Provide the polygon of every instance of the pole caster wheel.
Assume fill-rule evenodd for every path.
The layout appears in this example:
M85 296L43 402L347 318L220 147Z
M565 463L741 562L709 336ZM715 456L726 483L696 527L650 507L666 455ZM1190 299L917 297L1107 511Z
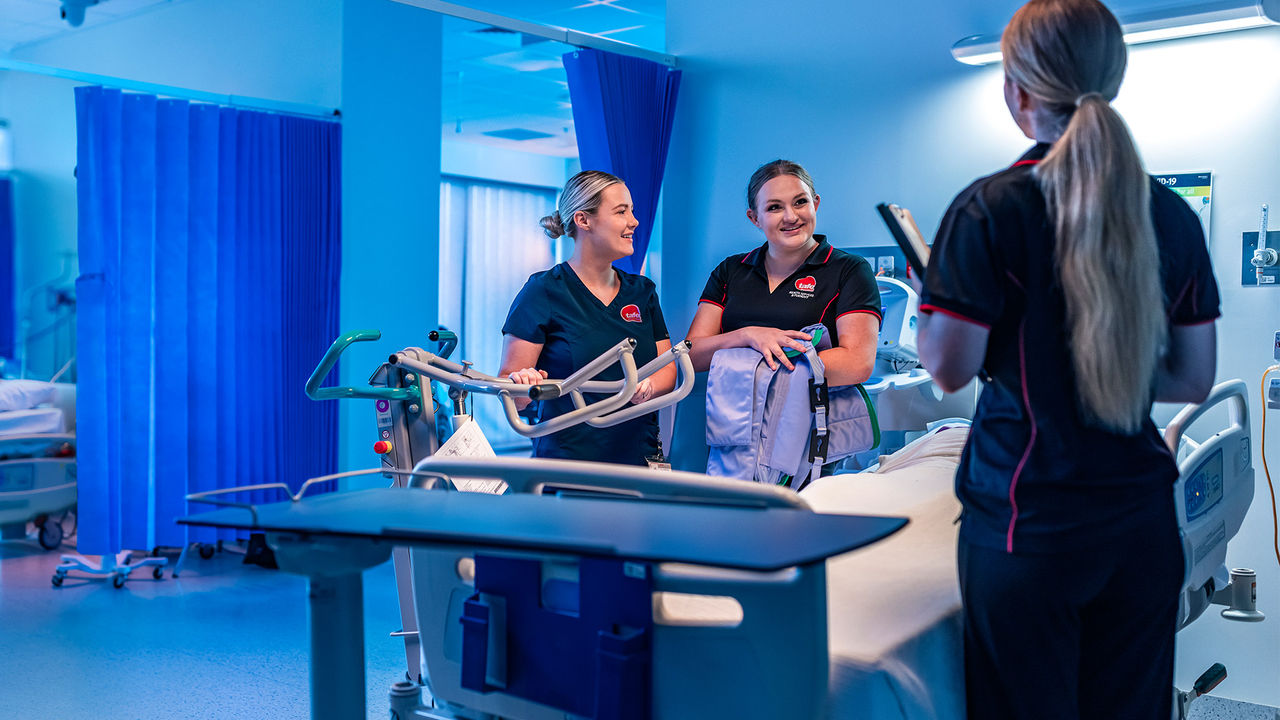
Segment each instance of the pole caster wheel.
M62 587L65 577L62 573L55 573L51 578L51 583L53 587Z
M122 588L125 584L126 580L126 576L123 574L115 574L112 578L112 583L115 588L118 589Z
M37 540L42 547L47 550L52 550L56 549L61 545L64 535L62 527L59 522L47 519L39 527Z
M159 580L163 579L163 571L162 567L156 566L153 570L152 574L154 579Z

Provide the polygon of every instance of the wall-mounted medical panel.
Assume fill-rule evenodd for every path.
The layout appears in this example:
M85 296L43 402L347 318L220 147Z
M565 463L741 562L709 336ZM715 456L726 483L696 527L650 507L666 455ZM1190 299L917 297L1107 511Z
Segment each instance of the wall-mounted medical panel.
M876 274L906 281L907 262L903 253L896 245L884 245L848 247L839 248L844 251L864 257L870 264Z
M1258 240L1260 233L1255 231L1242 233L1242 285L1247 286L1280 286L1280 263L1261 268L1261 274L1253 263L1255 251L1259 249ZM1280 231L1268 231L1265 248L1280 251Z

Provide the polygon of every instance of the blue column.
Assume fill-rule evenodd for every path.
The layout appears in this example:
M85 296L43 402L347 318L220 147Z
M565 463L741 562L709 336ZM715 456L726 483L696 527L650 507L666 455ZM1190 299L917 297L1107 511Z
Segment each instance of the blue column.
M339 369L341 383L361 386L390 350L426 343L426 333L436 326L437 294L441 120L441 16L422 9L383 0L349 0L343 4L342 99L343 133L341 329L377 328L383 332L382 342L357 344L344 357ZM345 468L377 466L371 447L376 439L372 401L348 399L339 406L340 465Z

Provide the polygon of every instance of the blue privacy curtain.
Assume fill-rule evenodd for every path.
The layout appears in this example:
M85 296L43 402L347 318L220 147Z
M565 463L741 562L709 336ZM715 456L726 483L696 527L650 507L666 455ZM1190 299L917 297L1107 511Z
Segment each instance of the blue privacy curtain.
M288 117L92 87L76 88L80 275L78 338L78 551L89 555L231 537L224 531L177 526L174 519L188 513L186 493L280 480L295 487L307 478L335 471L337 404L311 402L302 392L306 379L338 331L340 126L336 123ZM273 501L281 496L257 493L236 499Z
M592 49L582 49L563 55L569 87L581 168L606 171L618 176L626 183L632 195L639 226L634 232L634 254L615 263L625 271L639 273L645 257L653 227L665 166L681 73L662 64Z
M16 270L13 195L13 187L11 178L0 176L0 358L14 358L16 311L15 276Z

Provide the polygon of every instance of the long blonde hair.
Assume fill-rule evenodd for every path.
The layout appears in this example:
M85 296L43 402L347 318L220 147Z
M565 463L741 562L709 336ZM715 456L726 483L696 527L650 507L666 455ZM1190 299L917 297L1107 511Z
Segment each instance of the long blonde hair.
M1098 0L1031 0L1014 15L1001 41L1006 76L1045 105L1066 127L1035 172L1055 229L1056 272L1065 296L1070 348L1080 408L1087 423L1118 433L1137 433L1150 411L1155 374L1167 341L1167 325L1158 251L1150 209L1150 182L1126 124L1110 104L1119 89L1128 59L1120 25Z

